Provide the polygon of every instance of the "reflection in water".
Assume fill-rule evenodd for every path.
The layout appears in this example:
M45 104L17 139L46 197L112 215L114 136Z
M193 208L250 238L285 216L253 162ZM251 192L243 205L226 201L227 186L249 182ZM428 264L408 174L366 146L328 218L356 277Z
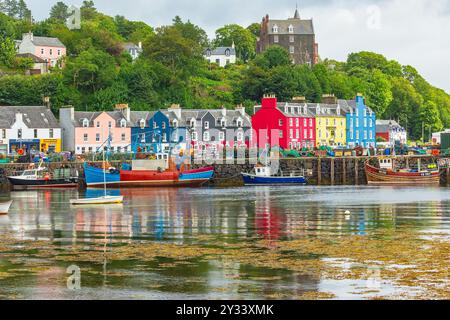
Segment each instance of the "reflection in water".
M85 282L86 290L79 294L86 298L128 298L131 292L137 298L238 298L269 297L279 292L290 292L294 296L329 285L328 291L333 290L334 283L321 281L321 274L298 274L283 270L273 270L253 267L223 258L164 268L135 261L107 261L108 253L113 246L131 244L146 241L184 245L195 243L203 243L202 236L211 236L221 244L251 243L256 239L275 241L334 235L366 235L378 229L404 229L408 228L449 232L450 193L447 189L419 188L332 187L257 187L253 188L221 189L129 189L109 191L111 195L122 194L125 198L125 204L96 207L70 207L69 200L76 197L96 197L102 195L103 190L87 190L83 195L73 191L31 191L10 193L14 203L9 216L0 217L0 233L10 233L19 240L41 240L53 242L56 246L68 246L78 244L102 246L103 259L97 278L91 275ZM47 290L47 286L52 286L49 279L64 279L66 264L52 266L33 278L24 277L20 280L23 287L10 287L28 298L66 298L71 296L58 281L58 290ZM111 276L122 270L132 274L128 277L120 278ZM100 292L93 290L98 287L109 288ZM158 290L148 289L157 282ZM171 263L161 259L160 264ZM270 277L270 281L258 280ZM88 266L94 269L98 266ZM342 295L348 297L348 292Z

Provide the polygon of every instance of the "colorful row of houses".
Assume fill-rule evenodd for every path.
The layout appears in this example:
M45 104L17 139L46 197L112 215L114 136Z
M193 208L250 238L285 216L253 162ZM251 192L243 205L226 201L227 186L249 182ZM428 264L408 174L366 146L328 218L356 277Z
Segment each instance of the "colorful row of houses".
M377 121L375 112L365 104L364 97L358 94L354 100L339 100L332 95L324 95L321 103L307 103L303 97L297 97L288 102L278 102L276 96L265 96L260 105L254 107L254 116L247 115L244 106L237 106L234 110L224 108L214 109L184 109L175 104L166 109L155 111L133 111L126 105L117 105L113 111L77 111L72 107L60 108L59 121L47 107L32 107L28 106L0 107L0 154L13 154L32 151L51 152L69 151L79 154L96 152L105 149L115 152L162 152L176 145L182 149L215 150L222 146L237 147L257 146L263 148L268 145L289 149L314 148L324 146L352 148L358 146L368 148L377 146L377 136L392 146L397 138L402 143L406 143L405 130L400 127L394 126L392 121L386 126L386 121Z

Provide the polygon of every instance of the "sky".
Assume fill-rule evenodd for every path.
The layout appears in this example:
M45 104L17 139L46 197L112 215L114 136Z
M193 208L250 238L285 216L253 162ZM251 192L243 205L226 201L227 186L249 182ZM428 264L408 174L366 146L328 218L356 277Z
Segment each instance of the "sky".
M254 22L259 22L267 14L274 19L284 19L293 16L297 2L302 19L313 19L321 59L327 58L345 61L349 53L363 51L372 51L383 54L389 59L398 60L401 64L414 66L431 84L450 92L450 0L226 0L94 0L98 10L109 15L124 15L127 19L144 21L154 27L171 23L173 17L177 15L198 25L208 32L210 37L214 37L214 31L223 25L236 23L246 27ZM36 20L41 20L46 18L51 7L58 0L26 0ZM67 4L81 5L82 0L63 0Z

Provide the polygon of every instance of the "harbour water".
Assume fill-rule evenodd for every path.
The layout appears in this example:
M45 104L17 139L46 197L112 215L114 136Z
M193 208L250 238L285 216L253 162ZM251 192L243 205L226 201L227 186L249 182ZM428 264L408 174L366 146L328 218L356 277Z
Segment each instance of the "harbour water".
M87 190L87 195L72 191L16 191L1 197L0 201L10 198L14 201L8 216L0 216L0 299L373 299L450 298L449 266L450 232L450 189L435 187L312 187L273 187L180 189L137 189L109 191L110 195L121 193L125 198L124 205L81 207L71 207L68 200L81 196L94 196L101 191Z

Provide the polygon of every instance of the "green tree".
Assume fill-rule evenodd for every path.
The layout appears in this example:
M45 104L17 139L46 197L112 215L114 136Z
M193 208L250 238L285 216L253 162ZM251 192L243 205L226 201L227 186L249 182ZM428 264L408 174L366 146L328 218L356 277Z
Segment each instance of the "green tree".
M256 37L249 30L242 27L236 24L230 24L232 25L227 25L217 30L216 31L216 37L213 43L216 46L231 46L234 44L236 49L237 57L245 62L249 61L251 59L255 57Z
M3 38L3 40L2 41L0 37L0 65L2 65L8 68L13 68L14 66L16 53L15 44L13 40L9 38Z
M253 23L247 27L247 31L248 30L256 37L260 37L261 28L261 24L259 23Z
M61 23L65 23L68 17L69 17L68 10L69 7L63 2L61 1L59 1L51 8L50 13L50 18L55 20Z
M268 48L262 55L258 55L254 61L254 64L262 68L266 69L270 69L279 66L283 66L292 65L291 59L289 55L288 51L280 46L275 45Z

